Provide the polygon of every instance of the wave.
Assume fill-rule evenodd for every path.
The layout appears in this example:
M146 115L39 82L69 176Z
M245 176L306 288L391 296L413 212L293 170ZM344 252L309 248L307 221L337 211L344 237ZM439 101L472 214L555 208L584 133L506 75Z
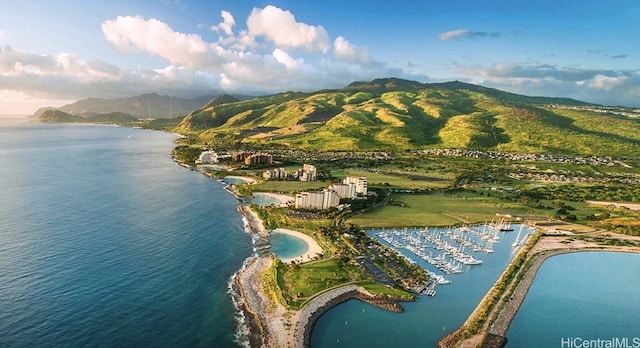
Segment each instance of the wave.
M248 265L256 256L255 251L254 254L245 259L240 269L231 276L228 283L228 293L229 293L236 311L235 317L236 323L235 342L242 347L250 347L250 341L249 337L250 333L250 328L249 323L246 318L244 304L244 300L236 283L236 280L240 273L246 269Z
M245 233L252 236L253 254L244 260L242 265L239 270L234 273L230 278L228 284L228 292L231 298L236 312L235 317L236 323L235 342L240 346L250 348L250 341L249 337L250 333L250 328L249 323L247 320L244 308L244 301L236 284L237 277L246 269L248 264L257 256L256 241L256 236L252 233L248 219L241 213L244 230ZM239 206L237 210L241 210Z

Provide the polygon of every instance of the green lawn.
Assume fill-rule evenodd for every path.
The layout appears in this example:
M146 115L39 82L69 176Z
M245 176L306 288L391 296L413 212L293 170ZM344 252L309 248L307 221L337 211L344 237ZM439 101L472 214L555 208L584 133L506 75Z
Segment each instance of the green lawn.
M461 223L468 223L489 221L496 218L496 213L520 215L529 213L527 209L518 203L505 202L496 198L470 194L459 193L455 194L407 195L393 195L394 202L402 202L405 206L386 206L377 210L353 217L350 221L363 227L383 227L440 226Z
M337 259L329 259L329 260L305 264L301 265L300 269L286 274L286 286L289 288L292 295L300 295L300 297L307 297L329 288L350 281L349 273L339 264Z
M342 179L347 176L363 176L367 177L367 182L369 187L377 187L401 189L414 189L437 188L443 188L449 186L453 179L441 175L435 174L431 175L427 173L421 173L417 174L425 177L430 176L430 179L412 179L406 176L408 173L398 172L399 175L392 175L362 171L351 169L347 169L343 170L332 170L332 174L338 178Z
M409 300L413 299L415 296L408 292L401 289L380 284L371 282L360 284L361 288L362 287L370 293L374 295L386 295L391 297L404 299Z
M302 191L313 190L318 190L323 188L329 186L329 184L325 182L315 181L311 182L293 181L265 181L251 186L252 191L259 192L261 191L266 192L283 192L290 193Z

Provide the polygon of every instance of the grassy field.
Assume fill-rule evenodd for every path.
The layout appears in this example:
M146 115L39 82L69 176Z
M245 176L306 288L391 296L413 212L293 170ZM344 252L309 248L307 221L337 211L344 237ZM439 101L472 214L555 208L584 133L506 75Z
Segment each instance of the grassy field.
M367 282L369 283L360 284L365 290L374 295L381 295L404 299L406 300L410 300L414 298L414 295L405 291L404 290L372 282Z
M329 288L346 282L350 280L350 273L341 265L337 259L329 259L329 260L310 263L301 265L299 269L294 272L288 273L284 276L286 289L293 296L297 296L301 298L310 296Z
M394 195L393 199L396 204L401 203L405 206L395 205L389 206L361 215L353 217L350 221L363 227L387 227L436 226L489 221L496 218L496 213L518 215L526 215L530 211L518 203L508 202L495 198L464 193L454 194L408 195Z
M302 191L312 190L316 190L321 189L329 185L328 183L317 181L312 182L292 181L265 181L251 186L252 191L261 192L281 192L290 193Z
M376 187L398 189L415 189L438 188L443 188L449 186L454 178L440 175L434 173L431 180L424 178L420 180L416 180L406 176L408 173L397 173L400 175L392 175L362 171L351 169L346 169L344 170L332 170L332 174L338 178L342 179L347 176L363 176L367 177L367 181L368 187ZM425 177L430 174L423 174Z

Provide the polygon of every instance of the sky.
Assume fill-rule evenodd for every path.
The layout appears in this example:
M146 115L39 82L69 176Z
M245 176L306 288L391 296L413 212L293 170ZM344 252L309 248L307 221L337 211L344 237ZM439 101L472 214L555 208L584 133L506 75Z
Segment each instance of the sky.
M357 0L289 1L185 0L55 0L3 0L0 13L0 114L31 114L43 106L59 106L89 97L102 98L128 97L152 92L181 97L195 97L225 93L248 95L262 95L287 91L311 91L345 86L352 82L387 77L405 78L425 83L458 80L527 95L568 97L606 105L640 106L640 1L634 0Z

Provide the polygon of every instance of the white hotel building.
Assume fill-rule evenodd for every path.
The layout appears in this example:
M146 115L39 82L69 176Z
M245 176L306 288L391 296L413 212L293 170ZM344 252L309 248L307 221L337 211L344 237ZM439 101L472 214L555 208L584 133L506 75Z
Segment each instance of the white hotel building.
M341 199L353 199L357 198L356 185L352 184L338 183L330 186L329 185L329 189L334 190L338 195Z
M295 208L310 209L315 209L322 210L327 209L338 206L340 198L337 193L333 190L327 189L322 190L324 191L308 192L303 192L296 194L295 203Z
M343 181L344 184L351 184L355 185L355 189L357 194L367 195L367 177L347 176Z

